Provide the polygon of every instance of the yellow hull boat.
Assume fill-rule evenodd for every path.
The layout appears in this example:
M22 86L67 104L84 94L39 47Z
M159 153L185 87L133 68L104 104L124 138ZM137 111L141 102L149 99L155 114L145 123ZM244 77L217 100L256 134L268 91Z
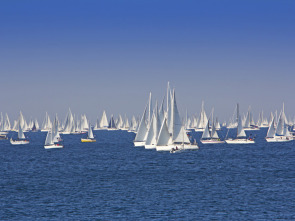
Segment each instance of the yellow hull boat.
M94 139L85 139L81 138L81 142L96 142L96 140Z

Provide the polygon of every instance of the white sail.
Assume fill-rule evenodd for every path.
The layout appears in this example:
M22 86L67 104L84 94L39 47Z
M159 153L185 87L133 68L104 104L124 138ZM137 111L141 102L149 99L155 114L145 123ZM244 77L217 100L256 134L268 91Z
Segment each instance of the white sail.
M0 131L4 131L4 121L3 116L1 111L1 113L0 116L1 114L0 121Z
M125 118L122 129L125 130L129 130L130 126L129 121L126 115L125 114Z
M240 116L238 118L237 133L237 137L246 137L246 134L243 128L242 123Z
M57 114L56 114L52 127L51 131L52 135L51 134L52 138L52 142L54 143L58 142L60 138L59 129L59 122Z
M216 129L217 129L215 124L213 121L212 125L211 138L218 139L219 139L219 137ZM216 117L216 120L220 128L220 126L218 122Z
M148 128L151 122L152 114L152 94L150 91L149 100L148 109L147 124Z
M94 130L98 130L100 128L99 123L99 119L97 117L96 123L94 127Z
M132 124L131 129L132 131L136 131L138 124L137 126L137 122L135 116L133 116L131 122L131 126Z
M63 131L66 132L71 132L72 126L73 128L74 120L71 110L70 109L70 107L64 123L64 127Z
M196 128L203 129L206 127L206 124L208 120L204 107L204 101L202 101L202 106L200 114L199 121L197 126L198 127Z
M220 130L221 128L221 126L219 122L217 116L215 122L216 123L212 122L214 123L215 127L216 130Z
M186 142L190 143L190 142L187 136L184 128L182 124L180 116L178 111L176 99L175 92L175 90L173 90L172 105L171 103L172 111L172 124L173 128L172 135L172 139L173 143L184 143L182 142L188 143ZM185 132L185 136L184 134Z
M80 128L82 129L79 131L87 131L89 126L88 123L88 121L86 115L84 114L85 115L81 115Z
M270 116L268 121L269 123L269 127L272 123L272 122L274 119L273 113L271 111Z
M47 133L46 140L45 141L45 145L52 145L53 144L52 137L52 131L49 130Z
M108 123L107 116L105 111L103 111L103 112L99 126L101 127L99 128L107 128L108 127Z
M50 130L52 128L52 124L49 116L47 112L46 113L45 118L43 122L42 129L43 130Z
M165 117L164 105L164 101L165 97L164 97L162 102L158 113L159 113L158 116L159 114L159 119L160 123L162 123Z
M190 141L185 130L184 126L181 126L180 130L177 136L173 141L175 143L190 144Z
M154 113L151 121L151 125L148 130L147 135L147 136L146 140L145 145L149 145L153 144L154 141L155 143L155 136L156 138L155 129L156 120L155 117L155 113Z
M14 120L14 124L12 130L14 131L18 131L18 126L19 124L17 120Z
M22 130L27 130L27 124L25 119L21 111L20 110L19 120L16 122L21 125ZM18 125L15 127L18 128Z
M172 133L172 138L173 142L179 142L179 141L175 139L179 136L178 135L180 132L182 125L181 119L179 114L176 102L175 91L174 89L173 91L171 107L171 115Z
M94 139L94 137L93 132L89 121L88 123L89 126L88 131L88 138L90 139Z
M155 107L155 108L153 112L153 116L152 118L151 125L148 131L146 142L145 144L148 145L152 145L152 144L156 145L156 144L159 134L161 126L161 123L159 119L158 108L157 101Z
M39 128L39 124L36 118L35 121L35 125L37 130L39 130L40 126Z
M167 121L165 118L164 120L161 127L158 138L156 146L167 146L169 144L170 136L167 125Z
M19 123L18 134L18 139L25 139L25 136L22 129L21 125Z
M11 125L9 119L8 114L6 113L4 125L4 129L5 131L9 131L11 129Z
M251 108L250 110L251 107L249 107L246 118L244 125L245 128L250 128L251 125L250 124Z
M284 117L284 113L282 112L281 111L279 118L279 119L276 130L276 135L283 136L284 134L285 121Z
M147 105L142 116L139 126L138 131L137 133L134 141L136 142L140 142L145 141L147 133L147 129L146 120L145 121L146 117Z
M211 138L209 128L209 122L208 120L204 131L201 138L203 139L207 139Z
M268 129L267 136L269 138L271 138L275 136L275 132L274 121L275 120L273 117L271 124Z
M124 125L123 120L121 115L118 116L120 117L118 117L116 125L118 129L122 129Z
M168 129L169 133L172 133L173 129L172 118L172 109L171 105L172 97L170 87L170 85L168 81L167 92L167 117L166 115Z

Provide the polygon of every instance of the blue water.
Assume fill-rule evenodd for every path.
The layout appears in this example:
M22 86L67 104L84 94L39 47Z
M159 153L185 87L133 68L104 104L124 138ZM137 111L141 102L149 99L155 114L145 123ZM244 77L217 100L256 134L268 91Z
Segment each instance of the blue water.
M295 219L295 142L276 144L266 143L263 138L267 130L257 131L257 143L253 145L226 145L202 146L196 151L188 151L177 154L173 154L133 147L134 134L123 131L95 131L97 143L80 143L81 135L63 135L65 149L44 150L43 146L46 133L28 133L31 143L23 146L11 146L8 141L0 141L1 150L0 209L0 220L7 220L185 220L258 220ZM192 134L199 138L199 134Z

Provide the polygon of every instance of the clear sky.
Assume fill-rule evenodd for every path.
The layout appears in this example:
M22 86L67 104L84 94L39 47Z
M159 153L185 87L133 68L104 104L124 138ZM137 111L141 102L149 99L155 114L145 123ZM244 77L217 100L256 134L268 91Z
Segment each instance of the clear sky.
M295 115L295 0L243 0L237 1L217 0L199 1L147 0L78 0L2 0L0 4L0 90L1 112L7 112L13 119L21 109L26 118L35 117L42 121L46 110L52 115L57 112L63 119L69 107L77 114L86 113L92 122L105 110L109 114L133 116L141 114L147 101L149 90L153 93L155 99L161 100L165 93L167 81L175 88L179 108L182 114L187 107L190 114L199 113L202 99L208 114L214 105L215 112L221 120L227 120L233 113L236 102L240 102L241 112L246 112L250 104L256 117L261 108L268 116L270 111L279 110L284 100L287 115Z

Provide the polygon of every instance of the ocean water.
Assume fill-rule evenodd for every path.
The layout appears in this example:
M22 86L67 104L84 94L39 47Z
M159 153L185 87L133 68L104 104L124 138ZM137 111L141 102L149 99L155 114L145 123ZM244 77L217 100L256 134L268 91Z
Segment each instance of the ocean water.
M266 134L266 129L252 133L257 135L256 145L219 145L205 146L200 144L200 149L196 151L187 151L176 154L155 151L133 146L134 134L123 131L93 131L97 139L97 143L81 143L80 138L84 135L63 135L65 149L44 150L43 146L46 134L41 132L33 133L27 133L31 141L29 145L17 146L10 145L9 141L0 141L1 153L0 164L1 168L0 191L0 220L7 220L272 220L279 219L284 220L295 219L295 142L283 143L266 143L263 138ZM200 134L193 133L199 142ZM224 137L227 131L221 131ZM15 136L16 132L8 134Z

